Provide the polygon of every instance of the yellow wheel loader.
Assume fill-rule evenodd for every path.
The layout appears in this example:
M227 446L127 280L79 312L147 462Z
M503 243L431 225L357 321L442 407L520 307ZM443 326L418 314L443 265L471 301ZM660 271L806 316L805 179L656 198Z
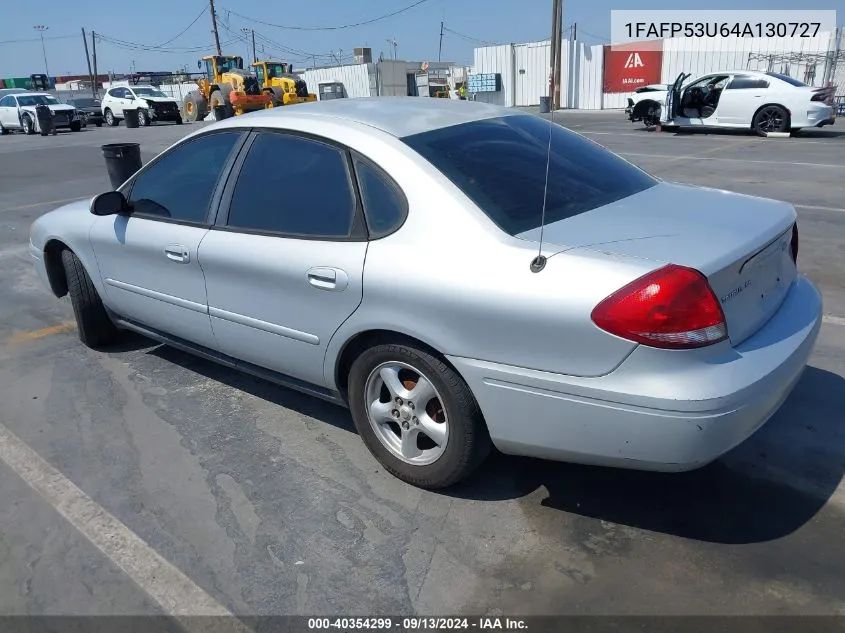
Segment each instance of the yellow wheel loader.
M183 107L185 119L192 122L203 120L210 109L220 105L226 106L228 116L244 114L248 112L272 107L272 98L262 90L255 76L243 68L243 59L238 56L205 56L197 63L200 69L205 68L205 76L197 80L198 89L192 91L184 98Z
M317 94L309 93L306 82L293 74L290 64L268 60L254 62L251 66L254 70L262 90L266 93L272 95L273 106L289 105L306 102L317 101Z

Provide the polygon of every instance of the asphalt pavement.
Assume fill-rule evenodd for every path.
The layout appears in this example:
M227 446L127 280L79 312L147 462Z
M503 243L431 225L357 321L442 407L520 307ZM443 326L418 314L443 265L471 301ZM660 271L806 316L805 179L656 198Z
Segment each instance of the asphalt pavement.
M145 161L199 125L161 125L135 130L101 128L46 137L0 136L0 614L134 614L230 612L241 615L288 614L436 614L845 615L845 484L845 124L787 139L763 139L746 133L648 133L616 112L556 113L556 119L662 178L788 200L797 206L801 236L799 265L823 290L826 317L809 369L781 411L757 434L718 462L696 472L676 475L641 473L494 456L466 483L444 492L425 492L404 484L384 472L361 444L347 411L133 336L109 353L88 351L76 338L69 301L54 299L39 283L27 257L28 227L34 218L59 204L108 189L101 143L140 141Z

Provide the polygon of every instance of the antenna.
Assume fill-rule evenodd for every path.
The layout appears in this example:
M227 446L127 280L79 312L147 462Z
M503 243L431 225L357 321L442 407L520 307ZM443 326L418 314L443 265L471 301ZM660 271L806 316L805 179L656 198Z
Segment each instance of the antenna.
M538 273L546 267L547 259L542 253L548 192L552 137L553 136L554 116L559 94L558 82L560 77L559 72L560 65L559 58L561 45L562 7L562 0L553 0L552 34L550 43L551 69L549 85L549 103L550 107L549 128L545 177L541 218L540 236L537 256L531 261L530 270L534 273Z

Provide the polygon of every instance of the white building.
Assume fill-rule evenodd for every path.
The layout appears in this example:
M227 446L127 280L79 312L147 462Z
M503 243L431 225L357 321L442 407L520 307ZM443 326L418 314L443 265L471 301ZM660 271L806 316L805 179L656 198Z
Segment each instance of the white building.
M784 73L813 85L821 85L830 80L845 94L845 53L839 53L843 59L834 67L830 60L837 51L845 51L845 27L833 32L826 32L811 38L714 38L703 49L700 40L677 38L663 40L658 83L671 83L682 71L696 75L728 69L768 70ZM475 48L472 75L500 75L500 91L477 93L476 100L507 106L537 106L541 96L547 96L550 64L550 41ZM564 40L561 58L561 107L589 109L622 108L634 87L618 92L605 92L605 61L606 47Z

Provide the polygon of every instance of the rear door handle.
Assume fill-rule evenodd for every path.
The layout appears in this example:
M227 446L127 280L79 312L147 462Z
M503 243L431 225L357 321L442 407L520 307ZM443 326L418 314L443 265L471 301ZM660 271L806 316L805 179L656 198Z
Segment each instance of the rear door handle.
M348 285L348 276L344 271L336 268L328 267L314 267L307 271L306 276L309 284L316 288L323 290L344 291Z
M164 250L166 257L172 261L179 263L188 263L190 260L190 252L184 246L176 244L168 244Z

